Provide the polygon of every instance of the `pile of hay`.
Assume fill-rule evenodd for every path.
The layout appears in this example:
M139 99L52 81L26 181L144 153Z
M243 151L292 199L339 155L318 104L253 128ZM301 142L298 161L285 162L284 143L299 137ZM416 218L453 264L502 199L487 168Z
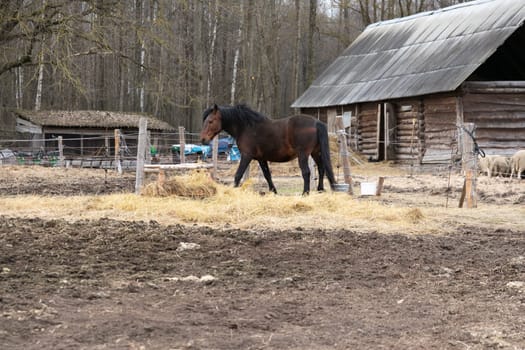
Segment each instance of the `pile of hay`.
M342 160L339 147L339 143L337 135L334 133L329 135L329 142L330 154L333 167L336 168L342 167ZM353 151L351 147L347 146L348 150L350 157L349 156L350 165L357 165L367 163L367 161L365 157L357 152Z
M176 196L194 199L204 199L216 195L217 191L217 185L209 175L209 174L202 172L193 172L193 173L186 175L172 177L164 181L157 181L149 184L143 188L141 194L145 196L158 197Z

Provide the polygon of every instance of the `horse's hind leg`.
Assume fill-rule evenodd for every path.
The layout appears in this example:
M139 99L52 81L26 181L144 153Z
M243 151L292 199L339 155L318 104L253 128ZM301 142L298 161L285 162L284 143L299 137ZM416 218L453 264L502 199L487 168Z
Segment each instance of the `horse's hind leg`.
M311 155L315 162L318 169L318 173L319 177L318 182L317 191L321 192L324 191L324 181L325 169L322 162L321 158L319 154L312 153L312 155Z
M298 158L299 164L301 171L303 179L304 184L303 187L303 195L308 195L310 190L310 174L311 176L310 168L308 163L308 159L309 155L307 154L300 154Z
M272 180L271 174L268 163L267 161L260 160L259 163L260 167L267 182L269 187L269 190L275 193L276 194L277 192Z

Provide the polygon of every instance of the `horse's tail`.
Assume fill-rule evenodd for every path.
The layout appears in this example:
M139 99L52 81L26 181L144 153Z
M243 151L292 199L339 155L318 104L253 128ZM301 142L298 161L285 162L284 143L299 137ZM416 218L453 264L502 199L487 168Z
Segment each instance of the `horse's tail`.
M332 166L331 161L329 143L328 133L326 125L322 121L317 121L316 126L317 132L317 136L319 141L321 153L321 160L331 187L333 191L335 183L336 183Z

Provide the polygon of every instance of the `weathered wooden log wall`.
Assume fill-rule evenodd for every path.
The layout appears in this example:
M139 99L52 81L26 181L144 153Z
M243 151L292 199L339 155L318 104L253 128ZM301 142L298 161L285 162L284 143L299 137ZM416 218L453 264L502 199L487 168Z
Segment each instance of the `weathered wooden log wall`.
M477 89L466 94L463 99L464 108L465 122L473 122L476 126L476 138L479 146L488 154L512 155L516 151L520 149L525 149L525 89L500 89L495 94L491 88Z
M422 139L422 131L424 127L421 111L422 105L419 100L403 100L395 103L396 127L396 143L395 147L396 153L396 160L402 162L415 162L419 163L422 155L424 143L424 139Z
M358 151L360 152L368 158L373 158L376 156L377 148L377 112L378 110L377 103L365 103L359 105L358 124L357 137L358 135Z
M455 156L458 151L457 142L457 134L456 96L452 95L432 95L424 97L423 101L424 135L424 154L421 161L423 164L430 163L448 163Z

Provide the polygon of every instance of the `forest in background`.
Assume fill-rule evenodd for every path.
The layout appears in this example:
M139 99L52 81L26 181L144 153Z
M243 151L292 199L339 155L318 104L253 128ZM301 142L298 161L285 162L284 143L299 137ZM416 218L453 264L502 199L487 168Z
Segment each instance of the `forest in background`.
M456 0L1 0L0 6L0 103L2 107L41 110L105 110L149 113L175 126L183 126L190 131L200 129L202 111L211 104L245 103L274 118L292 114L290 105L329 64L371 23L444 7L466 1Z

